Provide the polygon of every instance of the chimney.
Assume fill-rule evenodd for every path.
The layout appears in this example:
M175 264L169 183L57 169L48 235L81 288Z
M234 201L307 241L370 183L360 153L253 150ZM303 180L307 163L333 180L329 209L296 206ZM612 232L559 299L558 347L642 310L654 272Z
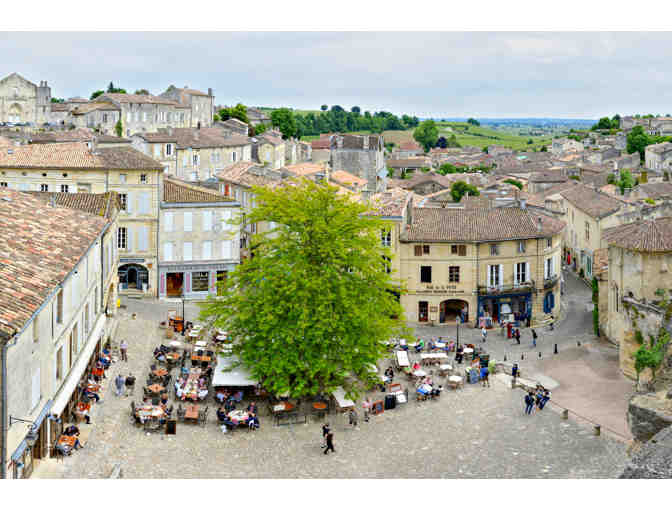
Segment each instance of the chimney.
M187 89L190 87L187 85L185 85L184 88Z
M212 97L213 95L213 90L212 88L208 88L208 96Z

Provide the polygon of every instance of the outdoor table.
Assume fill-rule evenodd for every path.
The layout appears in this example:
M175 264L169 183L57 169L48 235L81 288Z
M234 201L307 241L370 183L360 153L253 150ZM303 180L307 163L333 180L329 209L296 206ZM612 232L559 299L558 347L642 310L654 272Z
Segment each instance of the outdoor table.
M463 351L464 354L473 354L474 350L471 348L464 348Z
M395 351L396 356L397 360L397 364L400 368L402 367L406 367L410 366L409 357L408 359L408 354L406 351L400 350L402 351Z
M423 370L420 369L415 371L414 370L413 375L416 377L425 377L427 374L427 372Z
M182 343L178 341L174 340L169 342L169 345L172 347L180 348L183 347Z
M327 407L326 403L322 402L314 402L312 405L312 406L315 410L322 411L327 409Z
M179 353L167 353L166 356L166 358L172 361L176 361L180 359L180 357L181 357ZM166 372L167 374L167 371Z
M193 355L191 359L195 361L209 362L211 361L211 357L209 356L201 356Z
M207 347L207 342L205 341L197 341L196 343L195 341L195 346L198 347Z
M437 342L434 343L434 346L437 348L442 349L446 347L446 343L437 341Z
M184 418L187 419L191 419L196 420L198 419L199 411L199 406L197 405L188 405L190 406L186 406Z
M143 405L136 408L136 413L138 417L149 418L151 417L156 418L164 417L165 413L164 409L160 406L148 405Z
M292 404L288 402L281 402L273 406L273 411L276 412L281 412L290 411L294 409L295 408L294 404Z
M452 371L453 368L452 365L448 364L443 364L439 366L440 375L447 375L448 372Z
M162 377L168 374L168 372L167 370L162 368L158 368L158 369L152 371L152 374L157 377Z
M456 389L463 384L463 378L459 376L453 375L448 377L448 382L450 386Z
M161 385L157 383L156 383L147 387L150 392L154 394L159 394L166 389Z
M249 412L242 410L234 410L228 413L229 419L235 423L240 424L245 424L249 418Z
M98 384L87 384L87 390L92 392L96 393L100 390L101 386Z

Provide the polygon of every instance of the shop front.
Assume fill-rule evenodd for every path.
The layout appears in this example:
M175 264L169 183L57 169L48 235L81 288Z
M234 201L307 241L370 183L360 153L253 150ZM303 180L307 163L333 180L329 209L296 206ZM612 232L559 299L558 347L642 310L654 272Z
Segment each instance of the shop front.
M433 285L421 290L411 291L400 296L400 301L408 322L432 324L437 325L454 325L457 320L464 323L474 320L472 311L476 305L476 300L473 294L458 290L454 286L442 285Z
M516 292L496 294L489 294L479 295L478 300L478 327L484 327L488 328L497 326L500 322L514 322L512 321L526 322L532 316L532 292L530 290L523 292Z
M23 421L19 421L12 426L26 427L26 436L21 442L11 456L8 475L13 478L22 479L29 478L32 474L38 462L42 459L48 458L49 452L49 445L48 434L49 422L48 417L52 408L53 401L49 400L42 409L35 421L31 423L26 423Z
M145 266L139 263L127 263L119 266L118 271L120 289L125 290L130 290L128 289L146 291L149 286L149 271Z
M188 299L205 299L209 295L218 295L218 283L226 279L229 273L235 269L236 264L230 263L222 264L192 265L176 265L162 264L159 269L159 297L184 297Z

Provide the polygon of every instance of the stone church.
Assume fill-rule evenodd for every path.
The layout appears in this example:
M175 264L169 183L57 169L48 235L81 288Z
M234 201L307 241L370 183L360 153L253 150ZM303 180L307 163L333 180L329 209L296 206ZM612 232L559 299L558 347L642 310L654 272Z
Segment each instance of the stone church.
M0 122L24 123L29 122L40 124L50 121L51 113L51 90L46 81L40 81L39 85L32 83L15 72L0 80Z

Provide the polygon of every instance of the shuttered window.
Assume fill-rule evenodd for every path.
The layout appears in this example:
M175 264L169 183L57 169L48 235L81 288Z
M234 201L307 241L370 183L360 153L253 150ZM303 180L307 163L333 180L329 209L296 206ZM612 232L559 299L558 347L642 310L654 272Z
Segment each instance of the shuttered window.
M163 245L163 257L165 261L172 261L173 259L173 255L172 251L173 245L169 242L165 242Z
M138 230L138 251L148 251L149 247L149 228L146 226L140 226Z
M225 259L231 259L232 257L232 241L226 240L222 242L222 258Z
M164 232L172 232L173 230L173 213L171 212L165 212L164 215Z
M192 230L192 213L190 212L185 212L183 216L184 220L184 232L191 232Z
M139 204L139 214L150 214L150 192L141 192L139 198L140 203Z
M183 245L183 260L188 261L192 260L192 243L190 242L184 242Z
M202 245L202 258L203 260L207 260L212 259L212 241L204 241Z
M211 231L212 229L212 211L204 211L203 214L203 231Z

